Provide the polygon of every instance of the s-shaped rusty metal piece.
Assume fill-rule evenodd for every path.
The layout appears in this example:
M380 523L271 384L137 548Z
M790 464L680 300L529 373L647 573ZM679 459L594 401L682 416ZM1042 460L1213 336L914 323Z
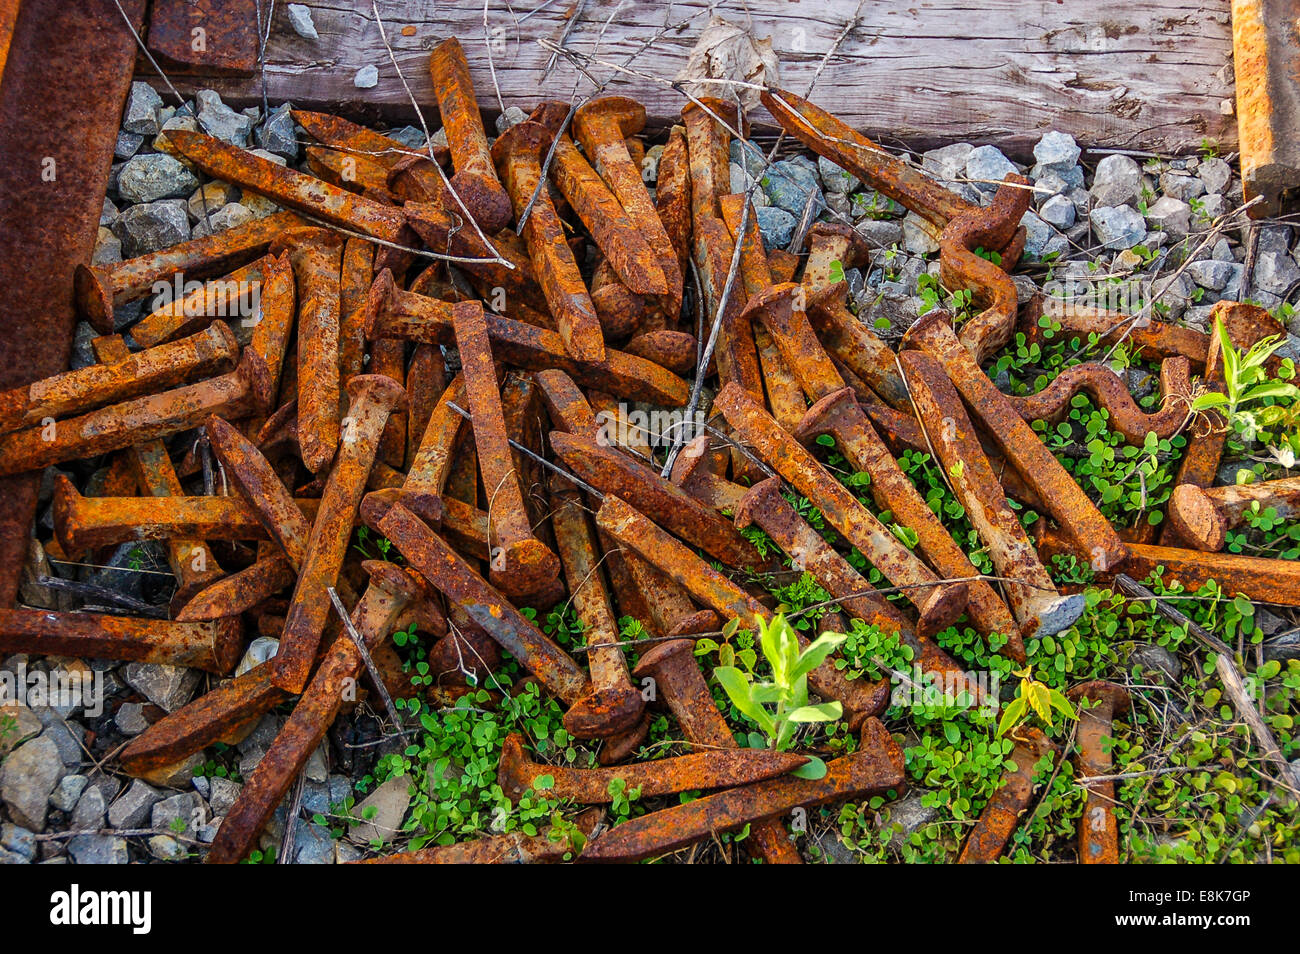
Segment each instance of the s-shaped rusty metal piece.
M1092 362L1073 366L1062 371L1046 388L1032 395L1008 398L1011 404L1025 421L1043 420L1054 424L1064 419L1071 409L1073 396L1083 392L1100 408L1107 412L1109 428L1121 434L1129 444L1142 445L1148 433L1155 433L1159 439L1169 438L1182 429L1189 419L1191 394L1190 365L1186 357L1176 356L1162 361L1160 372L1161 410L1147 413L1137 405L1121 378L1104 362Z
M358 375L348 383L349 413L343 427L338 453L328 478L302 560L298 581L290 604L274 668L274 683L285 691L300 692L307 683L331 609L327 589L336 584L357 517L358 508L389 412L406 404L405 390L396 381L381 375Z
M1079 752L1077 762L1080 773L1087 778L1110 775L1113 763L1111 753L1104 740L1111 736L1115 716L1129 711L1130 696L1125 688L1112 682L1096 680L1072 688L1067 695L1077 703L1085 699L1096 704L1088 708L1080 707L1078 734ZM1087 795L1084 812L1079 823L1079 862L1083 864L1119 864L1118 828L1113 809L1115 802L1114 781L1095 781L1085 784Z

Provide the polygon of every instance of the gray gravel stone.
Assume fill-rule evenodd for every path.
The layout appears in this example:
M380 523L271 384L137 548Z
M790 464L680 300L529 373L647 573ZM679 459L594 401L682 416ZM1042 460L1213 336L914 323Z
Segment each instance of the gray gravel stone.
M1134 209L1124 205L1095 207L1088 215L1093 231L1097 238L1106 248L1115 250L1129 248L1141 242L1147 232L1143 216Z
M237 798L242 787L240 783L225 778L213 777L208 780L211 790L209 798L209 804L214 816L223 816L227 814Z
M1284 295L1296 282L1300 281L1300 268L1289 254L1271 249L1264 251L1262 239L1255 260L1252 278L1252 287L1276 295Z
M1182 665L1176 656L1165 648L1153 643L1137 643L1130 652L1129 661L1140 665L1148 671L1160 670L1173 679L1177 679L1181 673Z
M286 102L277 107L255 131L255 141L260 148L291 161L297 161L298 149L294 125L290 112L293 104Z
M1231 166L1223 159L1216 157L1212 157L1200 161L1197 170L1197 176L1203 184L1206 193L1222 193L1232 178Z
M103 827L106 815L107 807L105 798L100 789L93 787L88 787L83 793L71 815L69 822L69 829L79 831L96 830Z
M1234 262L1224 262L1211 259L1190 262L1187 267L1187 273L1196 284L1204 288L1216 291L1222 290L1236 277L1242 276L1245 267Z
M112 232L111 228L100 227L97 232L96 244L92 252L91 265L103 265L122 261L122 241ZM87 363L97 363L92 360Z
M199 90L196 95L198 125L206 133L225 142L244 148L248 148L254 123L250 117L225 105L216 90Z
M147 729L150 724L143 714L144 704L129 702L121 705L114 714L114 723L123 734L131 736L137 735Z
M70 768L75 768L83 762L84 754L77 737L74 733L79 733L84 739L84 729L75 722L55 722L46 727L40 737L47 738L54 743L64 765Z
M273 658L277 653L279 646L279 640L272 637L259 636L250 642L235 672L236 677L240 676Z
M791 240L797 223L795 216L777 206L758 207L755 212L761 235L766 249L785 248Z
M1190 227L1191 207L1184 201L1165 195L1147 207L1146 219L1154 227L1158 227L1175 239L1179 239L1187 235Z
M327 828L313 824L300 821L295 825L293 843L290 850L293 854L293 862L297 864L335 864L334 843Z
M154 835L149 838L147 844L150 854L156 859L166 862L174 862L184 860L187 856L187 850L179 841L168 835Z
M0 798L8 809L11 821L37 832L44 831L50 795L66 771L57 747L49 738L39 737L27 742L8 755L0 767Z
M231 202L209 215L205 220L195 224L192 235L196 238L214 234L244 225L258 217L246 206L241 202Z
M198 670L159 664L139 663L129 663L123 670L123 677L127 684L165 711L172 712L188 701L201 677Z
M814 215L825 208L815 166L803 156L772 163L765 176L765 190L772 205L789 213L797 218L801 216L810 196L814 196Z
M138 779L134 779L129 788L115 799L108 808L108 819L111 826L117 829L130 829L142 827L149 818L152 808L163 797L155 788Z
M1073 136L1057 131L1052 131L1045 134L1035 146L1033 151L1036 163L1040 169L1061 172L1067 171L1075 167L1080 156L1081 151Z
M817 167L825 189L826 193L847 194L858 188L861 184L858 178L824 157L819 156L817 160Z
M859 220L855 227L871 248L888 248L901 242L903 238L903 227L898 221L882 219L868 219Z
M128 864L130 859L128 845L125 838L115 836L94 834L80 834L69 840L67 850L76 864L104 865L109 864Z
M913 254L930 254L938 250L938 242L934 239L926 228L920 216L913 212L909 212L902 222L903 239L906 249Z
M319 40L319 35L313 21L311 9L305 4L289 4L287 10L291 28L302 38L312 40Z
M1018 172L1017 168L1002 152L992 145L976 147L967 158L965 169L966 176L971 179L982 180L972 183L977 188L986 193L992 193L996 191L1000 182L1009 174Z
M1072 201L1063 195L1055 195L1044 201L1037 213L1042 220L1058 229L1067 229L1075 224L1076 216L1076 210Z
M18 863L30 863L36 858L37 848L35 833L17 825L6 823L0 826L0 851L12 853L16 858L21 859Z
M511 128L527 119L527 115L520 107L510 106L496 118L495 125L498 135L502 135ZM414 146L423 145L423 136ZM436 142L439 135L435 133L432 137Z
M181 830L187 832L191 830L195 821L203 822L207 819L198 815L203 806L200 796L195 792L182 792L163 799L152 806L150 818L150 824L153 829L160 831L173 831L173 824L179 822L184 826Z
M184 165L171 156L158 153L131 158L125 165L119 177L118 192L122 199L135 204L154 202L161 199L186 197L199 186L198 178Z
M1160 176L1160 186L1163 193L1176 199L1184 201L1199 196L1205 189L1205 184L1197 177L1182 175L1167 171Z
M167 248L189 239L192 234L184 200L163 200L134 206L123 211L113 226L114 234L121 240L123 256L130 258Z
M359 89L367 89L372 88L378 85L378 70L376 66L372 65L367 65L358 70L354 77L353 82L354 86Z
M1137 163L1130 157L1119 154L1112 154L1103 158L1098 164L1090 191L1094 204L1099 207L1116 207L1135 201L1139 198L1142 182L1141 171Z
M127 160L134 156L139 150L143 144L145 136L120 130L114 148L114 157L119 160Z
M64 777L55 788L50 797L50 805L59 811L68 812L72 811L76 806L80 797L87 786L88 780L86 775L73 774Z
M147 82L134 81L125 108L122 127L126 132L146 136L155 135L159 130L158 110L162 107L162 98Z
M112 225L119 215L119 211L112 201L106 195L103 205L99 222L100 227Z

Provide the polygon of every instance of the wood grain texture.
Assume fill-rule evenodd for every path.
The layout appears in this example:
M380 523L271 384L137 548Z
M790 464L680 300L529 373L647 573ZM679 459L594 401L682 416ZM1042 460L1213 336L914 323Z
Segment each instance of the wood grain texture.
M873 137L920 147L955 141L991 142L1022 158L1049 128L1070 132L1084 145L1176 152L1194 150L1207 138L1229 151L1236 144L1232 75L1230 10L1228 0L982 0L931 0L917 3L869 2L862 4L860 24L844 41L818 80L812 99ZM560 38L572 0L558 0L522 23L516 21L541 0L518 0L513 14L502 0L488 0L487 15L480 0L380 0L379 9L399 62L431 124L437 117L427 69L428 52L442 39L456 34L464 45L483 108L493 114L503 105L529 109L543 98L567 98L576 81L584 93L591 85L563 60L543 79L548 54L536 40ZM414 113L379 35L369 0L309 1L320 40L297 37L287 21L286 4L278 3L267 53L266 84L271 103L289 100L301 108L342 110L355 117L410 120ZM709 4L696 0L667 4L626 2L605 28L616 6L601 0L588 0L566 44L573 50L591 52L599 36L599 56L620 64L667 24L672 27L631 63L632 69L667 80L677 75L709 18ZM823 56L860 4L853 0L731 0L712 9L730 21L750 24L754 36L772 38L785 86L803 93ZM621 74L606 89L643 100L655 125L676 119L685 98L665 85ZM210 86L239 106L262 101L258 78L174 77L182 92ZM379 85L362 91L352 84L358 70L371 64L379 69ZM500 99L493 86L487 53L490 34ZM594 66L592 74L603 80L614 71ZM771 122L759 110L754 123Z

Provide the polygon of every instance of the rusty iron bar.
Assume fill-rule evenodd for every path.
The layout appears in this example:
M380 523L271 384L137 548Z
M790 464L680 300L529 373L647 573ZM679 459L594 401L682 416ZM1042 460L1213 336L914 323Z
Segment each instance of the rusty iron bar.
M669 291L668 280L645 236L604 180L572 140L561 128L569 110L569 103L554 100L542 102L528 118L546 127L552 135L554 146L549 173L567 202L586 228L621 283L635 295L662 296Z
M488 313L484 317L496 359L525 370L559 369L580 383L637 400L669 406L683 406L687 401L687 383L654 363L610 348L602 361L592 361L571 357L558 333ZM397 337L428 344L454 345L453 315L464 309L482 309L478 302L450 304L398 289L390 273L382 272L376 280L368 303L367 338Z
M1006 502L1006 495L977 439L973 425L962 404L959 395L937 361L925 352L907 351L900 355L900 363L931 445L946 475L946 479L986 548L1000 576L1004 578L1003 588L1023 639L1037 639L1061 632L1073 625L1087 607L1082 594L1064 595L1059 593L1016 514Z
M1081 706L1077 733L1078 751L1077 763L1080 774L1086 777L1107 776L1112 770L1113 761L1110 750L1104 740L1111 736L1115 716L1129 711L1130 697L1125 688L1115 683L1096 680L1072 688L1067 695L1077 703L1087 700L1094 704L1085 709ZM1084 811L1079 823L1079 862L1083 864L1119 864L1118 828L1113 808L1116 803L1114 782L1096 781L1085 784L1087 795Z
M577 360L603 362L606 356L599 319L565 238L563 226L548 193L542 189L524 227L524 236L537 278L567 353ZM519 216L534 194L540 181L542 156L553 139L551 131L539 123L526 121L511 128L493 144L491 153Z
M446 363L439 347L431 345L415 345L406 368L406 387L409 405L403 465L408 469L413 465L432 414L448 383Z
M55 0L5 0L3 42L5 68L0 91L0 205L0 284L6 291L6 360L0 370L0 389L8 389L66 370L76 323L75 269L92 258L124 103L131 87L136 45L130 29L142 26L147 6L143 0L92 0L74 6ZM31 546L31 527L37 506L39 474L0 479L0 606L13 605ZM57 164L57 185L38 173L52 160ZM111 330L111 305L99 326L100 334Z
M267 531L253 508L237 497L209 496L101 497L83 496L68 477L61 474L56 477L52 501L55 537L67 555L74 556L90 550L133 540L157 540L175 537L218 540L252 540L266 538ZM299 498L301 508L313 510L318 502L312 498Z
M685 277L692 255L692 189L685 129L680 126L673 126L660 158L655 194L655 210L669 241L677 262L679 273ZM669 312L669 320L674 320L681 313L679 308L675 313Z
M1111 525L986 375L968 350L960 344L947 315L934 310L920 319L904 335L903 348L924 350L938 361L973 415L992 436L1007 459L1039 497L1050 514L1069 535L1078 556L1089 561L1094 570L1103 572L1119 564L1125 557L1125 547Z
M839 262L841 271L859 263L865 255L865 242L856 231L846 226L829 223L815 223L808 235L809 254L801 282L810 291L807 312L826 350L851 367L874 392L892 408L909 409L907 393L897 370L894 351L874 334L867 325L849 312L846 305L847 284L843 278L834 283L830 281L831 262ZM821 288L830 288L830 294L817 294Z
M645 704L641 692L632 686L623 652L617 644L621 637L601 568L602 558L579 491L558 475L552 475L550 492L551 520L557 551L563 565L569 601L577 618L581 623L593 689L592 696L565 714L565 727L580 737L607 737L625 732L641 720ZM575 725L574 721L579 715L592 721L587 725Z
M239 618L196 623L73 612L69 613L27 609L0 609L0 649L7 652L60 655L85 658L155 663L196 668L219 675L228 674L235 668L244 650L243 628Z
M653 645L641 658L632 673L635 678L653 679L657 698L668 706L686 739L698 749L734 749L739 748L725 720L717 708L694 655L694 640L674 639ZM756 820L744 845L747 851L769 864L802 864L802 858L779 819Z
M259 559L243 569L219 578L200 589L189 591L193 594L182 601L173 600L174 618L180 621L201 621L225 618L256 607L285 589L293 586L297 578L293 564L284 556L276 554Z
M239 357L240 350L234 335L224 322L215 320L208 329L176 342L125 355L116 360L94 364L37 381L25 386L0 392L0 433L41 425L44 421L81 413L180 384L186 381L228 371Z
M240 314L248 305L259 301L265 274L276 260L267 254L221 277L204 282L200 287L176 297L166 296L167 300L131 326L130 333L134 342L142 348L149 348L193 334L209 326L214 317L234 319L238 315L242 326L252 325L257 319L255 314Z
M639 790L642 798L676 794L701 789L729 788L761 781L783 775L808 763L808 758L799 754L763 749L716 749L614 768L581 769L537 763L528 757L521 734L512 733L504 740L498 771L498 782L506 796L516 801L528 791L540 777L548 776L551 780L546 789L547 797L572 800L585 805L607 804L614 801L609 784L617 779L624 782L627 790Z
M1176 356L1162 361L1160 372L1161 409L1148 413L1139 407L1121 378L1104 362L1091 362L1066 368L1044 389L1032 395L1007 398L1026 422L1041 420L1055 424L1065 419L1071 409L1074 396L1085 393L1098 408L1107 411L1109 429L1120 433L1129 444L1142 445L1148 433L1155 433L1161 440L1173 437L1189 420L1192 389L1189 363L1186 357Z
M967 608L969 590L965 583L943 581L868 510L806 450L738 386L728 385L717 396L714 404L740 436L792 486L821 510L827 521L908 598L919 612L918 633L929 636L954 624Z
M147 48L161 63L169 67L228 75L251 76L256 72L259 61L259 18L256 0L153 0L150 11Z
M300 693L306 684L331 610L326 590L336 584L357 517L357 512L388 413L404 405L407 397L400 384L382 375L360 375L349 381L349 416L343 426L338 452L324 489L300 567L300 575L292 597L274 668L274 683L287 691Z
M365 333L366 305L374 277L374 245L359 237L349 237L344 244L340 262L339 293L339 379L342 388L354 376L364 373L366 342Z
M193 428L211 413L236 418L249 414L264 406L251 387L242 365L234 371L196 383L118 403L46 426L29 428L0 436L0 476L40 469L49 465L105 453Z
M403 210L358 195L311 176L296 171L201 133L182 130L168 130L166 148L178 158L188 161L213 178L232 183L287 207L332 225L352 230L395 245L410 246L410 233Z
M135 738L118 754L118 766L127 775L144 778L165 774L170 767L217 742L233 744L246 736L266 712L288 699L290 695L275 687L271 681L271 662L266 662L219 685L156 722Z
M168 540L169 565L177 579L177 589L171 601L174 612L202 588L225 573L204 541L172 538ZM136 445L127 453L137 488L148 497L182 496L184 492L164 443L156 440ZM113 363L125 360L129 353L121 336L107 336L91 340L92 348L100 362Z
M431 54L429 63L430 73L455 172L449 182L480 227L489 234L499 231L509 223L512 211L511 198L497 176L476 100L475 91L464 52L457 37L450 37L438 45Z
M412 156L427 157L426 146L415 150L401 142L369 128L332 114L300 110L290 110L291 119L315 139L337 151L352 154L390 170L401 161ZM449 152L446 147L434 145L434 156L440 164L447 160Z
M265 253L273 241L283 232L306 224L300 216L287 210L215 234L183 242L170 248L118 263L95 266L78 265L75 274L75 291L78 313L104 335L113 331L113 307L147 296L159 281L165 281L179 274L188 280L220 275ZM171 136L180 135L179 131L172 130ZM272 168L281 168L268 162Z
M605 180L635 227L648 243L667 282L667 289L660 299L667 318L673 322L680 313L683 293L685 265L644 183L640 163L628 152L628 139L644 129L646 119L645 108L634 100L624 97L607 96L588 101L579 106L573 117L573 130L596 170Z
M297 351L298 363L298 437L302 461L312 473L320 473L330 465L339 442L340 416L340 281L343 239L338 233L328 229L311 228L286 232L271 246L274 252L286 251L291 258L297 289L298 311Z
M1220 551L1225 544L1227 531L1241 526L1251 514L1272 510L1281 520L1290 520L1300 516L1300 476L1247 484L1202 488L1189 484L1178 485L1173 490L1165 513L1180 538L1196 549L1207 551Z
M535 534L523 497L522 476L511 452L500 390L493 360L493 349L482 310L472 311L461 309L453 315L454 334L461 362L474 439L484 488L487 497L491 539L490 579L494 587L515 598L538 593L559 580L560 560Z
M784 776L708 795L693 801L631 819L604 832L589 842L578 860L586 862L636 861L665 854L703 839L716 832L732 830L762 819L771 819L798 807L812 807L830 802L900 791L905 786L904 753L882 724L874 718L865 721L860 732L859 749L852 754L826 763L827 773L818 781Z
M404 506L435 525L444 515L446 501L442 499L454 457L458 436L461 432L463 419L451 406L466 406L467 402L464 373L457 374L443 392L429 417L420 445L404 479L400 485L400 497ZM487 545L488 538L485 533L482 544Z
M958 864L987 864L996 862L1018 825L1020 813L1028 807L1034 791L1033 769L1045 755L1050 755L1055 759L1059 753L1058 746L1037 729L1027 727L1018 730L1021 734L1010 756L1016 767L1005 771L998 787L990 798L967 839L958 859Z
M572 827L558 833L554 827L549 827L537 834L529 836L519 831L514 831L453 844L429 846L415 851L401 852L353 863L360 864L537 864L558 863L573 859L596 830L603 815L603 809L593 808L578 814L571 822Z
M397 502L384 509L372 505L372 497L367 497L362 513L368 524L391 540L412 567L445 596L450 603L460 605L478 625L537 679L546 690L571 707L590 695L592 684L571 657L546 637L418 517Z
M1193 593L1210 580L1215 580L1226 594L1244 594L1251 600L1285 606L1300 606L1300 565L1296 561L1239 555L1230 553L1209 553L1199 550L1165 546L1130 543L1123 561L1109 570L1097 573L1100 580L1109 581L1117 574L1126 574L1141 581L1159 570L1164 586L1181 585L1187 593ZM1046 562L1057 556L1074 556L1074 550L1059 532L1036 528L1035 536L1040 557Z
M787 363L787 359L764 324L754 325L750 323L769 406L775 418L786 430L793 430L806 411L804 396L797 380ZM754 208L750 206L747 219L743 213L745 198L743 194L720 196L719 201L723 220L731 234L732 240L741 242L740 270L747 302L751 302L773 285L772 273L763 245ZM748 222L743 236L738 234L742 220Z
M206 859L207 864L236 863L247 855L312 753L316 750L343 703L347 682L357 680L365 666L363 654L350 635L339 635L324 654L312 678L282 728L242 788L218 830ZM411 603L424 595L425 585L415 574L384 561L367 561L363 565L371 581L352 615L352 621L368 651L387 639L398 616Z
M1236 111L1244 198L1248 201L1258 196L1264 199L1251 208L1248 214L1255 219L1277 216L1290 209L1300 192L1300 156L1294 131L1300 124L1300 39L1296 36L1294 6L1284 0L1233 0L1231 5L1233 36L1233 61L1236 84Z
M651 514L668 530L727 565L760 571L768 566L768 561L730 523L648 467L613 448L591 438L555 431L550 436L552 449L576 475L605 494L619 497L643 513Z

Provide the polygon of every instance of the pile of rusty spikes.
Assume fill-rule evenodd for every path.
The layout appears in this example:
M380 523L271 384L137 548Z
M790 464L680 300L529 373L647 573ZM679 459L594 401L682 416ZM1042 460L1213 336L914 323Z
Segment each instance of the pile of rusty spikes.
M1295 511L1300 491L1290 482L1211 490L1224 435L1214 427L1191 438L1163 536L1122 539L1028 425L1065 414L1075 394L1086 391L1130 442L1185 428L1192 373L1219 387L1223 363L1214 339L1187 329L1035 300L1019 313L1009 272L1022 251L1026 181L1010 175L986 208L966 203L797 95L773 89L762 101L790 135L921 216L939 239L944 284L971 291L982 311L958 330L941 311L918 320L896 353L848 312L841 275L867 252L849 227L815 224L798 283L799 255L764 249L747 195L729 195L728 140L746 129L732 104L693 100L667 138L653 198L639 174L644 109L625 97L543 105L489 147L460 45L449 39L430 58L448 147L416 150L338 117L300 112L294 117L321 145L307 148L311 177L197 133L167 131L167 149L205 173L271 199L289 211L125 263L83 269L77 277L81 313L106 335L94 341L99 364L0 395L0 475L108 453L121 496L83 497L67 479L56 483L52 550L65 558L125 540L166 539L178 586L173 621L14 609L0 613L0 649L185 665L228 676L243 652L244 619L281 640L277 655L150 726L118 756L126 774L162 780L211 743L240 739L272 707L297 697L292 713L220 828L209 861L244 858L344 704L344 686L367 675L382 698L426 693L445 705L489 677L505 650L566 708L565 725L577 738L601 740L600 763L617 766L636 752L650 721L633 676L650 676L696 752L677 759L591 770L546 769L558 794L589 805L606 801L611 771L653 794L719 788L715 794L623 824L585 843L582 859L633 861L753 822L747 850L768 861L799 861L777 816L795 807L904 788L902 753L880 721L890 683L848 678L828 660L808 678L814 693L838 701L862 745L816 781L789 776L802 756L738 750L696 663L692 639L734 620L751 630L771 607L709 563L756 573L776 568L739 530L756 525L836 599L843 613L903 637L925 671L981 692L933 637L961 619L1023 660L1023 640L1067 629L1084 609L1081 593L1058 590L1043 563L1058 553L1085 560L1100 577L1146 576L1159 565L1191 589L1210 578L1256 599L1296 605L1295 564L1214 553L1252 499ZM1043 313L1073 336L1129 341L1162 360L1163 408L1144 413L1105 365L1072 367L1042 393L1018 400L998 392L980 366L1017 332L1041 339ZM629 401L683 407L689 373L717 375L716 418L661 473L645 434L618 425ZM996 581L980 575L897 464L905 450L935 454L997 568ZM1032 791L1029 770L1054 744L1031 732L962 858L995 859ZM221 465L227 495L186 496L163 439L202 426ZM400 860L551 860L562 854L553 841L510 836L422 852ZM138 353L111 334L113 309L176 275L219 278L151 313L131 329ZM917 537L911 550L805 448L824 434L869 482L874 503ZM568 600L585 628L586 669L519 612ZM409 624L439 639L429 656L437 686L413 687L388 636ZM1258 309L1235 305L1221 314L1240 347L1275 331ZM520 793L541 772L512 738L501 761L502 789ZM357 561L349 545L361 525L390 540L405 562ZM657 642L629 673L615 621L639 619ZM844 543L836 549L782 495L787 485L813 503ZM845 557L855 547L906 602L887 601ZM257 312L234 330L217 317L248 287L256 289ZM223 571L208 544L252 540L243 569ZM683 275L698 274L698 335L682 329ZM1007 497L1045 515L1031 541ZM589 282L578 268L590 241L598 260ZM456 348L461 370L450 375L442 348Z

